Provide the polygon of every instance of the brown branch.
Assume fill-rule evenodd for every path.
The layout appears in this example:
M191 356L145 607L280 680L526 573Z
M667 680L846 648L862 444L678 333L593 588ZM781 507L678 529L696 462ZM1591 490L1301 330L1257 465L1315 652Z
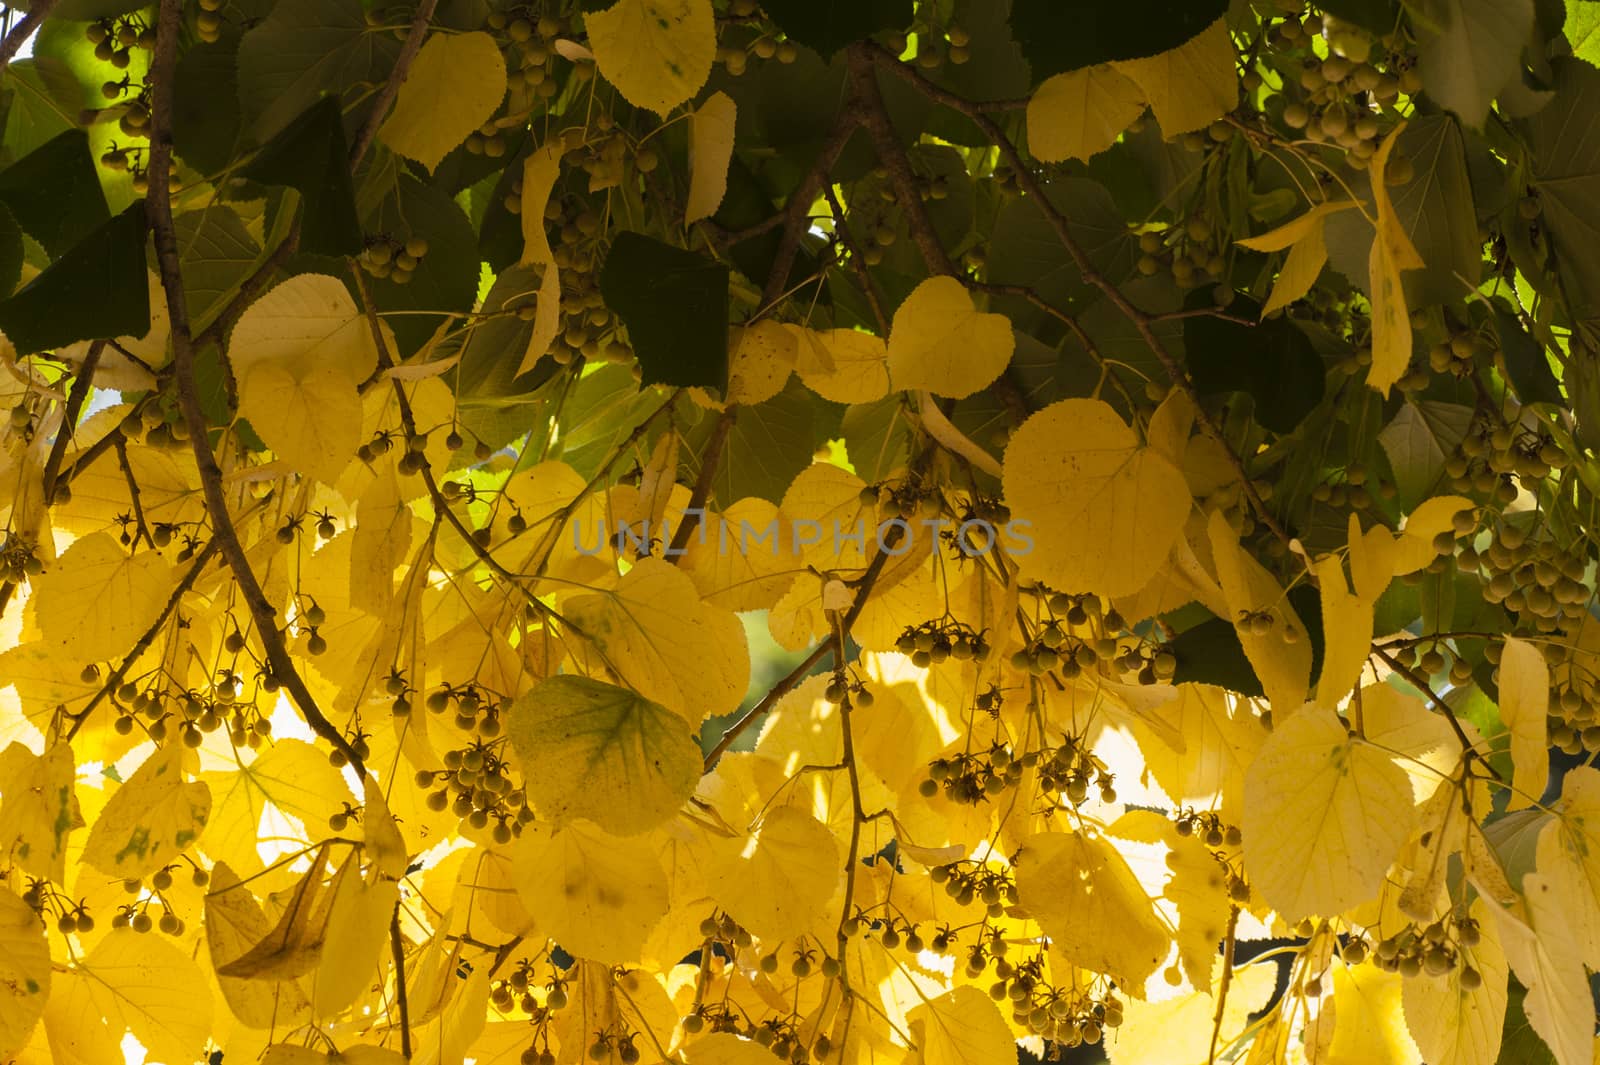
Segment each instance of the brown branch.
M738 404L729 404L719 417L701 457L701 467L680 525L675 531L666 553L667 557L681 560L691 537L698 526L713 487L723 453L738 415Z
M4 73L11 61L48 16L59 0L33 0L29 10L5 36L0 43L0 74Z
M437 4L438 0L421 0L393 69L374 101L372 108L357 134L350 153L351 171L357 168L374 140L409 71L411 64L420 50Z
M64 738L68 743L76 736L98 705L119 688L131 667L146 653L179 605L183 596L189 591L219 548L219 542L214 538L193 557L189 568L180 579L158 616L139 638L116 669L107 677L106 681L85 707L73 716L73 723Z
M780 298L785 289L804 235L809 230L810 209L833 167L844 150L860 121L860 110L851 103L838 114L833 128L813 163L790 195L782 216L782 235L763 294L763 307L770 307Z
M173 76L177 57L178 35L183 14L184 0L161 0L149 80L153 83L150 134L147 209L169 316L174 374L180 409L188 430L214 536L252 616L274 676L289 693L310 727L346 757L360 778L365 778L365 767L347 739L322 712L297 669L277 623L276 614L252 568L230 514L221 471L209 441L210 428L200 405L194 362L194 351L172 211L169 167L172 155Z
M412 1055L412 1045L409 1008L405 978L405 949L399 921L400 905L397 901L391 917L390 932L390 942L396 977L396 1000L400 1017L401 1051L403 1057L410 1062Z
M835 233L850 254L850 264L863 291L881 335L886 337L890 330L890 321L881 303L876 286L871 277L864 255L847 225L845 210L831 184L825 184L823 192L832 214Z
M1462 727L1453 710L1444 699L1434 692L1429 682L1414 669L1381 647L1374 646L1373 653L1403 677L1432 703L1446 719L1462 748L1464 761L1478 760L1496 780L1504 782L1504 778L1476 749Z
M74 438L78 420L92 385L93 376L107 343L99 339L91 344L81 365L76 372L64 409L61 423L44 467L42 481L44 502L47 506L53 503L62 462L69 442Z
M129 491L135 525L135 531L131 542L135 547L142 539L154 545L146 520L142 504L141 493L127 455L126 441L119 439L114 446L120 468Z
M999 151L1012 170L1020 188L1033 199L1085 281L1095 287L1125 316L1163 367L1172 383L1186 394L1194 406L1196 420L1203 432L1222 447L1243 491L1260 520L1288 547L1293 539L1265 504L1240 456L1199 401L1200 397L1186 372L1157 335L1151 325L1156 319L1133 304L1114 282L1096 267L1070 229L1066 216L1047 198L1044 188L1016 146L985 111L964 98L934 84L879 45L868 43L852 45L852 65L869 60L873 65L904 80L929 99L966 115Z

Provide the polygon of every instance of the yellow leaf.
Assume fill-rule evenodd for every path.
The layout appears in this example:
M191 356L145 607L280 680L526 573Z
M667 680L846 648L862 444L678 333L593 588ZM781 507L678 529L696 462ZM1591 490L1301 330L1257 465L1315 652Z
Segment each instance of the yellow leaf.
M556 337L561 331L560 286L558 267L552 262L545 264L536 300L535 314L528 344L517 372L519 376L531 370L550 349Z
M1106 1049L1111 1065L1207 1065L1218 1004L1211 993L1195 992L1159 1001L1144 1002L1136 999L1125 1002L1125 1019L1113 1038L1106 1039ZM1275 966L1255 964L1236 969L1223 1008L1220 1045L1227 1046L1245 1030L1250 1014L1266 1006L1277 982Z
M49 948L40 916L9 888L0 888L0 1057L8 1058L23 1047L34 1027L43 1014L51 992L52 967Z
M1177 908L1178 922L1176 941L1179 962L1191 985L1198 991L1209 991L1219 946L1225 934L1230 905L1225 868L1199 835L1180 836L1172 820L1151 810L1131 810L1116 820L1108 829L1115 838L1166 849L1162 896ZM1146 879L1147 891L1155 882Z
M1068 398L1034 414L1013 433L1005 454L1003 484L1015 527L1025 521L1036 546L1019 560L1024 573L1064 591L1115 596L1135 593L1156 574L1182 530L1192 503L1182 473L1158 452L1140 446L1137 437L1108 404L1096 400Z
M85 826L75 793L73 751L68 743L54 743L41 758L20 743L12 742L0 755L0 849L23 870L33 876L64 884L64 867L68 835L74 830Z
M1385 139L1369 165L1376 215L1376 232L1369 258L1372 312L1372 362L1367 375L1367 385L1387 396L1391 387L1409 371L1412 352L1412 333L1401 276L1403 271L1423 268L1423 263L1393 208L1384 177L1386 167L1393 148L1406 123L1400 122Z
M337 368L351 381L364 381L376 369L377 353L368 323L341 280L324 274L298 274L275 286L245 310L231 332L228 347L229 361L241 383L258 363L274 363L296 376L317 367Z
M1261 311L1263 317L1289 305L1307 294L1315 283L1327 261L1327 251L1323 218L1318 218L1303 238L1296 242L1282 264L1268 300Z
M1408 516L1396 543L1394 570L1395 575L1403 575L1417 571L1433 562L1440 555L1433 545L1435 537L1443 533L1451 533L1454 537L1454 518L1458 512L1475 510L1475 503L1464 497L1451 495L1431 498L1423 502Z
M1567 885L1555 885L1539 873L1527 873L1522 882L1526 919L1513 912L1490 907L1510 969L1528 990L1522 1006L1531 1027L1551 1050L1557 1065L1590 1065L1596 1016L1580 945L1570 934L1566 916L1577 903L1566 891Z
M486 32L452 33L433 33L415 58L401 86L394 109L380 130L380 139L394 151L419 162L430 172L454 149L495 114L507 90L506 67L497 42Z
M1110 65L1101 64L1051 76L1036 88L1026 110L1028 147L1035 158L1043 162L1060 162L1070 159L1086 160L1113 145L1121 133L1145 111L1145 96L1138 84Z
M730 329L730 354L728 402L748 405L763 402L779 394L786 385L797 360L798 346L795 334L792 330L767 318L752 325Z
M67 972L51 1001L49 1014L74 1019L86 1044L102 1041L118 1047L123 1031L129 1032L149 1050L149 1060L167 1065L186 1065L194 1060L212 1033L212 1001L200 969L186 954L162 938L124 928L109 931L78 965ZM63 1036L71 1047L73 1033L62 1032L47 1018L53 1046ZM123 1060L119 1049L115 1056L98 1059L106 1062Z
M750 1040L742 1039L729 1032L716 1032L693 1041L683 1049L686 1065L770 1065L773 1056L771 1051Z
M1415 817L1410 779L1388 754L1348 734L1343 722L1330 709L1309 706L1278 724L1247 773L1242 824L1246 873L1253 887L1289 923L1313 915L1334 916L1377 895L1388 868L1409 836Z
M713 9L710 0L619 0L609 8L585 15L588 42L601 74L633 105L664 115L693 97L708 79L717 48Z
M516 886L529 912L537 915L541 928L574 956L612 964L635 962L651 930L669 909L666 877L650 844L643 838L617 838L581 820L553 833L545 827L527 826L512 855Z
M718 855L707 872L713 898L742 925L763 939L784 940L805 933L823 916L843 873L837 842L824 824L799 809L785 806L772 809L742 849Z
M1580 945L1587 967L1600 972L1600 771L1590 766L1579 766L1568 771L1562 781L1562 799L1555 809L1557 817L1542 829L1538 840L1536 868L1551 884L1560 897L1574 900L1566 916L1572 936Z
M598 653L577 647L573 652L592 669L603 666L648 699L684 716L694 727L707 717L732 712L742 700L749 680L750 660L742 623L731 612L702 603L690 579L676 567L658 558L641 559L611 590L575 597L566 604L563 613Z
M1524 640L1508 636L1505 640L1498 672L1501 719L1510 733L1513 768L1512 790L1506 808L1513 811L1529 807L1542 798L1548 779L1548 751L1549 667L1540 649Z
M785 325L797 341L796 371L805 385L822 397L834 402L852 404L873 402L888 395L890 383L887 348L883 339L870 334L848 329L817 331L795 325Z
M1192 684L1178 685L1178 699L1154 711L1164 720L1170 730L1184 739L1182 751L1149 735L1145 724L1134 726L1150 772L1173 801L1207 809L1216 804L1225 820L1235 822L1240 808L1245 772L1268 735L1242 698L1219 688Z
M326 753L310 743L295 739L280 739L247 762L242 754L237 771L204 773L202 779L209 784L214 802L208 820L205 849L210 858L224 861L247 874L260 870L263 864L257 852L260 827L267 805L302 822L306 830L303 838L308 842L320 836L330 816L355 800L340 772L329 764Z
M132 776L115 790L92 827L81 860L108 875L124 878L140 878L171 863L196 841L206 824L211 807L211 792L203 781L184 782L183 761L186 748L180 743L172 743L153 752Z
M972 986L961 986L908 1011L907 1019L918 1053L907 1059L920 1065L991 1065L1012 1060L1018 1054L1010 1029L995 1003L982 991Z
M926 279L917 286L894 313L887 352L889 374L895 388L904 391L926 390L945 397L960 399L976 393L998 378L1010 361L1016 344L1011 324L1006 316L978 311L967 289L956 278L942 276Z
M385 874L394 879L403 878L409 862L409 851L397 825L396 820L389 810L382 788L371 772L364 780L364 803L362 813L362 824L364 844L368 855Z
M311 368L298 378L282 366L265 363L256 365L240 384L240 413L249 420L261 439L296 472L332 484L349 464L361 440L361 401L354 381L332 367Z
M714 215L726 192L728 172L735 140L736 105L730 97L720 91L711 95L690 118L690 148L691 180L685 208L685 225Z
M129 554L110 533L95 533L78 540L34 582L30 600L42 639L60 655L78 664L122 658L160 615L176 583L169 564L153 550Z
M551 141L532 151L524 162L520 217L524 242L521 265L555 265L545 226L545 213L552 190L560 174L562 150L559 141Z
M542 816L560 826L576 818L587 818L617 836L639 834L670 818L693 793L701 772L700 748L683 717L626 689L578 676L556 676L542 682L514 702L504 726L524 771L528 798Z
M735 611L772 608L794 580L793 564L781 523L777 526L779 509L766 500L750 497L735 502L720 514L706 515L706 537L692 536L680 562L708 604ZM757 536L773 526L779 530L778 536L757 540Z
M463 1065L468 1050L482 1033L486 1024L490 989L490 973L486 966L474 970L452 997L438 1022L418 1035L411 1065Z
M1225 19L1218 19L1205 30L1179 47L1152 57L1113 63L1115 68L1138 84L1148 100L1163 134L1168 138L1205 126L1233 109L1237 105L1238 91L1234 52Z
M395 572L406 560L413 536L413 524L419 522L407 504L399 484L394 464L383 463L358 503L356 523L352 532L350 586L350 605L381 617L388 611L394 596Z
M1480 941L1473 947L1461 946L1462 964L1441 975L1424 974L1403 981L1402 997L1406 1024L1424 1059L1431 1065L1493 1065L1499 1059L1507 1001L1508 973L1507 961L1501 948L1496 924L1487 918L1487 905L1479 900L1473 904L1473 915L1479 922ZM1479 973L1482 982L1474 989L1464 987L1461 974L1468 965Z
M372 984L382 984L389 956L389 935L391 916L399 899L398 881L383 875L375 865L364 878L353 868L336 881L338 886L331 900L320 962L312 972L312 1003L317 1017L332 1018L352 1003ZM352 866L359 860L354 851L345 861Z
M277 922L269 932L242 955L217 969L218 974L256 980L286 980L301 976L315 968L321 958L332 902L353 867L348 859L331 880L327 876L325 866L328 843L315 852L311 866L290 889Z
M1294 219L1265 233L1253 237L1238 239L1236 243L1251 250L1262 252L1274 252L1289 248L1300 242L1312 233L1321 229L1327 217L1338 212L1355 206L1354 201L1330 201L1318 204Z
M1334 710L1359 683L1362 671L1371 653L1374 619L1374 603L1350 592L1341 560L1334 554L1318 560L1314 566L1321 592L1321 608L1325 647L1323 663L1316 694L1317 703Z
M1332 1062L1360 1062L1364 1065L1422 1065L1422 1059L1406 1025L1401 1001L1402 985L1411 982L1397 973L1390 973L1369 964L1357 966L1333 965L1333 986L1334 1034L1328 1060Z
M1080 832L1054 833L1035 834L1024 841L1015 870L1020 903L1052 941L1052 946L1074 965L1112 976L1138 997L1144 981L1160 967L1172 942L1152 903L1123 858L1110 842ZM1106 929L1117 929L1114 936L1105 935Z
M211 870L210 889L203 902L204 925L211 968L217 971L243 956L270 933L272 926L258 902L227 863L219 861ZM217 982L228 1008L241 1023L251 1028L268 1029L278 1024L293 1024L309 1012L309 1001L298 984L292 981L262 981L218 974Z
M1306 700L1310 681L1312 653L1306 628L1275 578L1242 547L1238 536L1221 510L1211 512L1207 529L1217 573L1240 643L1263 685L1264 692L1275 717L1280 720L1296 712ZM1246 618L1265 613L1272 620L1265 634L1257 634Z

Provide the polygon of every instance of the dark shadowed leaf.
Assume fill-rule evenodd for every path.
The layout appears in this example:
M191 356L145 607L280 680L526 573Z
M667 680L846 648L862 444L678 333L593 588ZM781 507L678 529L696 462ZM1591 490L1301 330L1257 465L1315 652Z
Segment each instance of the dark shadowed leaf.
M600 276L600 288L607 305L624 320L643 374L642 384L662 383L682 387L702 386L727 389L728 268L708 258L633 232L622 232L615 239Z
M21 354L40 352L83 340L145 335L150 329L148 278L145 255L146 223L143 200L89 234L9 299L0 304L0 327Z

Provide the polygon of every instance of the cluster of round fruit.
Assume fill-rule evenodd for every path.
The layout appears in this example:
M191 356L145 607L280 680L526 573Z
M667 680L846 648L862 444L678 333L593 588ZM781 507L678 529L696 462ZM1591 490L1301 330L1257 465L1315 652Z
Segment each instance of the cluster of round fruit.
M1529 626L1542 633L1552 633L1587 616L1590 593L1583 581L1588 568L1587 543L1580 535L1572 545L1563 546L1551 535L1533 536L1521 522L1501 521L1485 547L1463 546L1455 558L1459 572L1477 574L1484 583L1484 598L1503 607L1516 616L1519 626Z
M1571 462L1566 453L1543 429L1531 429L1513 424L1492 425L1479 419L1446 462L1445 471L1463 492L1469 490L1493 495L1498 502L1508 505L1517 498L1517 479L1531 492L1538 493L1538 484L1554 471L1565 469Z
M1136 260L1136 270L1148 278L1166 269L1180 287L1187 288L1215 281L1226 273L1228 265L1226 236L1206 216L1194 215L1181 224L1162 229L1147 229L1137 235L1140 257Z
M36 542L30 538L8 531L0 543L0 579L17 585L28 578L40 575L44 569L43 561L38 556ZM56 501L61 502L61 495L58 487Z
M1483 339L1474 330L1464 329L1455 332L1445 340L1431 346L1427 356L1429 368L1436 374L1448 374L1457 378L1470 376L1479 362L1490 359L1495 353L1495 347Z
M1313 501L1337 509L1348 507L1358 510L1365 510L1371 507L1376 499L1373 487L1369 485L1370 474L1364 464L1352 461L1344 470L1326 478L1313 487L1310 496ZM1392 498L1397 491L1392 482L1378 481L1376 495L1382 498Z
M990 998L998 1002L1011 1002L1013 1024L1029 1029L1048 1043L1067 1048L1099 1044L1106 1029L1119 1028L1123 1021L1123 1006L1109 986L1103 993L1095 993L1093 984L1085 988L1072 988L1053 985L1045 976L1045 962L1042 953L1014 967L1002 959L995 965L1002 978L989 988ZM1058 1060L1058 1052L1045 1054L1046 1060Z
M101 88L103 98L114 104L131 94L131 99L127 100L119 117L119 130L126 137L138 140L148 140L151 117L150 104L150 87L143 82L135 89L130 76L124 75L121 79L103 81ZM126 159L115 164L107 160L104 154L101 161L111 169L124 169L127 165Z
M174 936L182 935L186 925L172 910L163 893L171 889L174 879L172 871L176 866L169 865L155 871L149 878L149 887L159 901L163 912L158 922L150 916L151 899L143 899L119 907L111 922L113 928L130 928L137 932L146 933L158 927L163 933ZM123 880L123 890L130 895L142 895L145 891L145 884L138 877ZM194 865L191 880L195 887L203 888L210 883L209 874L201 867ZM82 932L89 930L79 917L76 930Z
M97 60L108 63L118 69L128 69L132 61L132 50L137 49L148 52L155 48L155 28L136 13L119 17L99 19L88 23L84 29L84 38L94 46L93 53Z
M981 632L976 631L964 622L948 617L926 621L906 628L895 642L896 650L910 658L913 665L924 669L952 658L958 661L985 661L992 652L992 647Z
M897 519L909 521L921 515L932 518L942 513L943 504L936 490L930 485L914 477L897 483L869 484L862 488L857 499L863 508L875 508L879 517L886 521Z
M21 896L22 901L39 915L44 916L47 910L55 910L57 914L56 927L63 935L93 931L95 923L83 901L76 902L68 896L56 892L46 880L29 877L27 887Z
M557 76L556 63L564 58L556 47L555 41L570 30L566 20L552 13L540 14L526 6L504 11L490 12L484 28L499 38L508 55L513 98L519 91L527 95L525 100L512 99L507 103L510 116L525 116L531 109L532 99L550 100L560 92L563 80ZM584 80L594 71L591 63L579 62L573 65L573 73ZM492 130L484 134L486 141L498 132ZM494 153L484 144L486 155Z
M410 282L417 268L430 249L428 240L419 236L413 236L403 239L387 234L381 234L367 239L359 258L362 268L372 277L381 279L386 278L396 284L404 285Z
M1069 735L1059 747L1038 752L1027 752L1021 758L1024 768L1038 767L1040 792L1055 805L1064 799L1075 807L1087 801L1091 785L1096 788L1101 802L1111 804L1117 801L1113 775L1104 763L1081 741Z
M521 834L523 826L534 821L535 813L526 803L525 793L511 778L508 765L501 759L494 746L475 741L466 747L447 750L443 757L444 769L439 771L418 770L414 778L418 787L438 789L429 791L425 801L429 809L439 813L448 809L472 828L482 830L494 822L491 836L496 844L505 845Z
M345 731L345 738L351 752L364 763L371 755L370 734L361 728L358 721ZM341 769L349 763L349 756L342 749L334 748L329 751L329 762L333 767Z
M1460 981L1464 990L1474 990L1482 983L1481 973L1464 958L1462 949L1475 947L1480 941L1481 935L1477 920L1450 912L1439 920L1419 928L1414 922L1392 936L1379 941L1371 951L1375 965L1388 972L1397 972L1407 978L1426 973L1431 976L1441 976L1460 967ZM1358 961L1365 958L1367 950L1364 940L1352 939L1342 948L1341 955L1348 963L1354 954Z
M441 714L453 707L455 726L464 732L475 733L483 740L492 740L500 735L504 715L509 709L512 699L496 695L471 682L462 686L443 685L429 693L424 703L430 713Z
M221 11L227 0L198 0L194 23L197 39L204 43L216 43L220 38L226 22Z
M998 918L1004 915L1006 905L1016 905L1017 892L1013 875L1009 869L971 860L960 860L930 868L930 878L935 884L942 885L947 895L963 908L979 901L986 907L989 918ZM1002 942L996 949L996 956L1006 953Z
M976 805L1021 782L1024 767L1021 761L1013 757L1013 752L1003 744L995 743L988 750L979 752L962 752L934 759L929 765L927 776L919 783L919 794L930 799L942 790L951 801L968 805Z
M189 435L187 423L181 417L171 416L153 397L141 404L122 419L118 427L124 438L136 442L142 442L149 447L165 450L177 450L189 447Z

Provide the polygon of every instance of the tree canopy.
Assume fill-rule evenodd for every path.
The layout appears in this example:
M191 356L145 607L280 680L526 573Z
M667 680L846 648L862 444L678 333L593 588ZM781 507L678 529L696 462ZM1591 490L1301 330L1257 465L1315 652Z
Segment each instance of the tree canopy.
M1582 0L340 0L34 0L5 5L0 80L0 1016L0 1060L27 1065L159 1064L1003 1065L1019 1059L1149 1065L1591 1065L1600 1053L1590 975L1600 971L1600 555L1600 4Z

